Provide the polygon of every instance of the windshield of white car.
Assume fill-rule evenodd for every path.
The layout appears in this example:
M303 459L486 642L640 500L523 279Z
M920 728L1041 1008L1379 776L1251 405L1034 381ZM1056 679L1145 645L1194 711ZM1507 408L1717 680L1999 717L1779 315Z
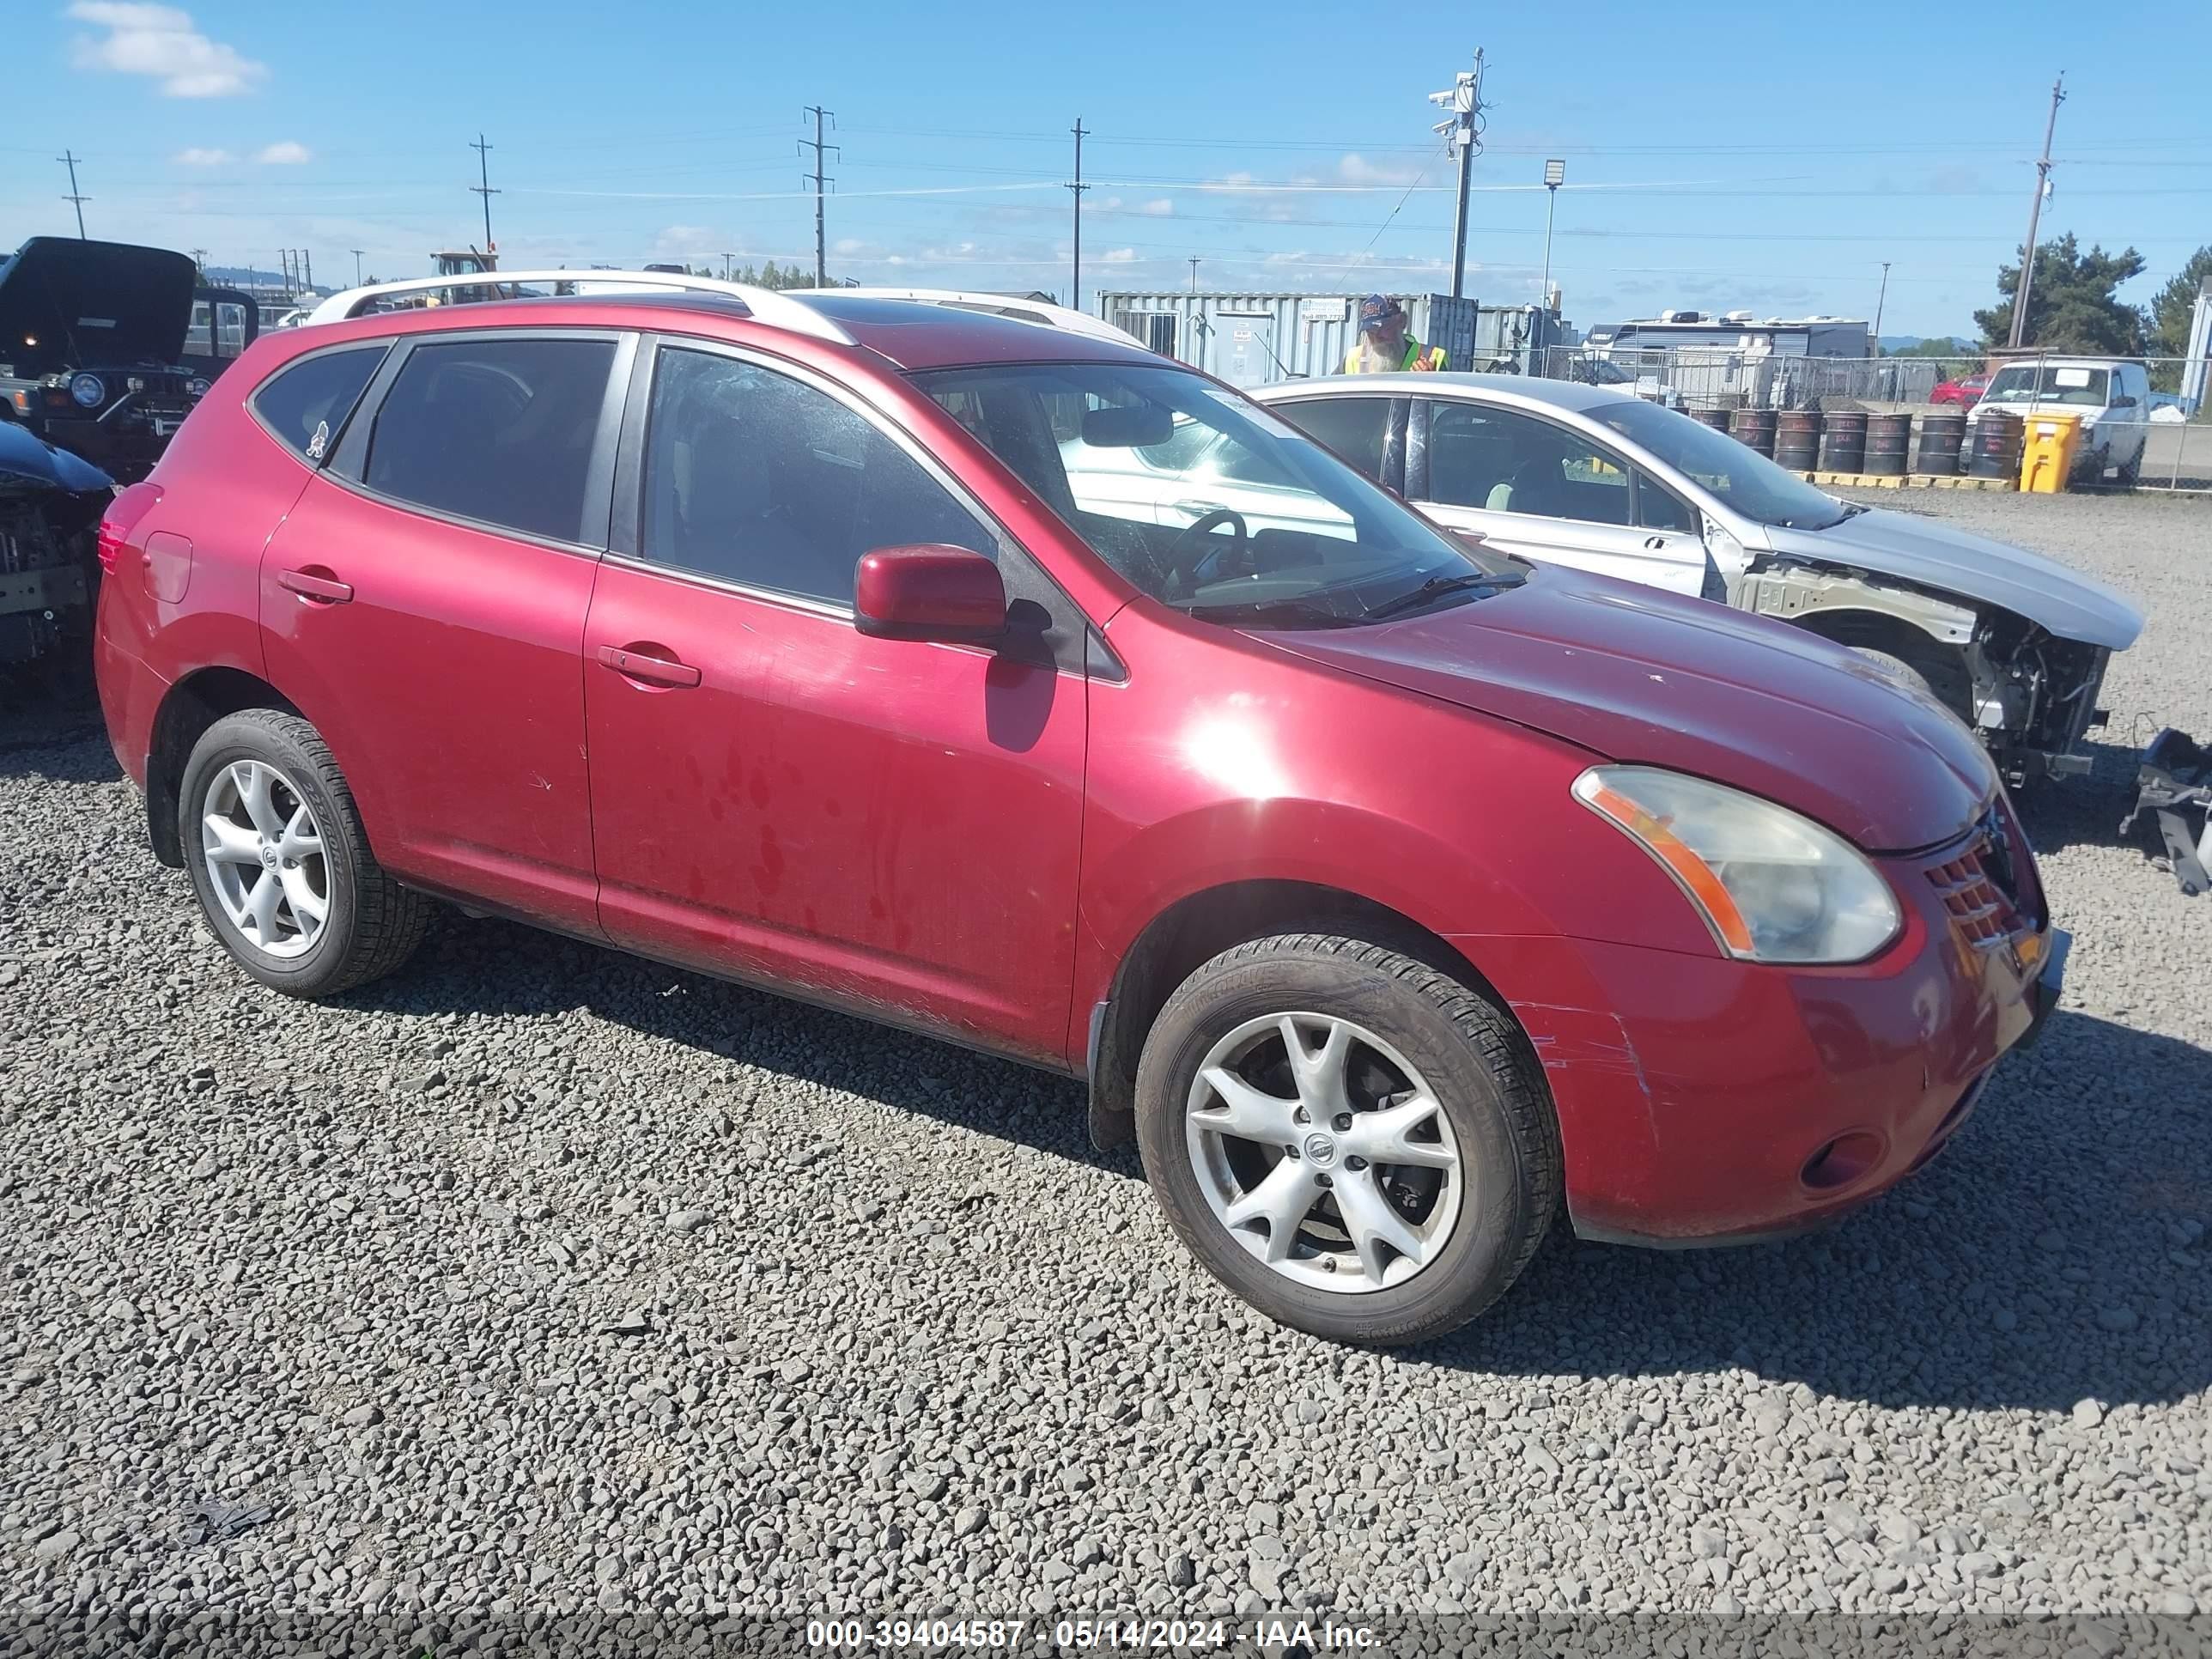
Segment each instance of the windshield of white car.
M1984 402L1995 403L2035 401L2043 404L2102 408L2108 403L2109 374L2105 368L2082 366L2014 364L2001 370L1990 383L1984 395Z
M1849 512L1842 502L1808 484L1727 434L1646 400L1626 400L1595 406L1589 412L1607 427L1698 483L1732 509L1757 522L1771 526L1808 530L1826 529L1842 521Z
M1340 627L1480 599L1524 577L1516 565L1462 547L1313 441L1252 402L1189 371L1147 364L1015 364L931 372L914 377L925 392L1049 505L1103 561L1151 597L1203 619L1273 629Z

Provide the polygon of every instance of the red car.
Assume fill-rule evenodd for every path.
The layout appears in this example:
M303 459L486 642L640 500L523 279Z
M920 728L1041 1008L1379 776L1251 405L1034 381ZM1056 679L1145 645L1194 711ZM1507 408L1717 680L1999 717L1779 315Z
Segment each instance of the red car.
M216 385L149 480L118 496L102 530L98 682L115 753L143 789L155 852L187 872L210 928L253 979L296 996L333 996L400 966L440 898L1085 1077L1098 1141L1134 1139L1170 1221L1208 1270L1282 1322L1364 1343L1427 1338L1474 1316L1515 1279L1561 1206L1583 1237L1671 1245L1802 1231L1865 1201L1933 1156L2055 1000L2063 949L2013 808L1971 732L1875 664L1785 625L1609 579L1506 562L1449 538L1333 454L1399 436L1343 430L1324 449L1228 387L1137 348L1034 323L875 297L777 297L723 286L696 294L559 296L391 313L264 337ZM1206 504L1226 473L1281 494L1282 521Z
M1932 389L1929 400L1931 404L1953 404L1971 408L1979 402L1984 394L1991 376L1990 372L1983 371L1958 380L1942 382Z

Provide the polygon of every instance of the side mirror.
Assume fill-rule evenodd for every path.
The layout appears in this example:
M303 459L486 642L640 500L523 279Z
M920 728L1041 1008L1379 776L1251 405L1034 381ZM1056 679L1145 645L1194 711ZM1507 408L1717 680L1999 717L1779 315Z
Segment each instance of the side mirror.
M879 548L863 555L856 565L855 624L860 632L871 637L951 642L984 642L1005 634L1007 620L1007 599L997 564L980 553L955 545L923 544Z

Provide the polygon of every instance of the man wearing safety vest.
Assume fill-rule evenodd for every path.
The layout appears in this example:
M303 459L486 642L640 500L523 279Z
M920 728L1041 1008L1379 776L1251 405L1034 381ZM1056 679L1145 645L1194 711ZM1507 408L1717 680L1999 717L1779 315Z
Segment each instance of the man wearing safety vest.
M1362 301L1358 312L1361 341L1346 356L1342 372L1348 374L1443 370L1446 366L1446 354L1441 348L1425 349L1408 334L1407 315L1397 300L1375 293Z

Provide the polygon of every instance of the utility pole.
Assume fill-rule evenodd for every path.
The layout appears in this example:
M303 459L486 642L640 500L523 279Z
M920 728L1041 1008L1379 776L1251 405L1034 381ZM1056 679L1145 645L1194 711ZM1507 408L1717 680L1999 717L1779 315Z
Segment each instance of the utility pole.
M1073 283L1072 307L1078 311L1082 310L1081 276L1081 195L1091 187L1081 182L1082 142L1087 132L1079 116L1073 130L1074 143L1074 179L1068 186L1073 197Z
M361 286L362 282L362 260L366 250L353 248L349 250L356 259L356 287Z
M489 260L496 249L493 238L489 203L489 195L501 191L488 185L488 154L492 146L487 143L480 130L479 138L469 146L479 154L480 183L477 187L471 187L471 192L479 194L483 201L484 232L484 254Z
M2017 348L2023 344L2037 243L2040 208L2049 188L2049 176L2052 164L2051 151L2057 110L2064 97L2063 70L2054 82L2042 155L2037 164L2037 180L2027 240L2015 293L2008 345Z
M1544 181L1547 190L1547 216L1542 283L1540 290L1540 306L1547 310L1551 309L1549 272L1557 194L1564 181L1565 163L1563 159L1551 159L1545 163Z
M1882 276L1875 321L1871 351L1869 355L1878 358L1881 355L1881 328L1883 313L1886 304L1886 290L1892 261L1881 261Z
M196 269L204 278L205 274L205 264L206 249L196 247L191 251Z
M75 168L77 159L71 151L66 150L63 158L56 158L68 167L70 181L70 193L63 198L75 207L80 239L86 239L82 208L84 202L90 198L80 193Z
M1453 112L1451 118L1437 125L1432 130L1447 137L1448 144L1456 149L1459 166L1453 250L1452 298L1463 296L1468 210L1472 161L1480 147L1480 84L1484 62L1484 52L1477 49L1473 71L1459 71L1452 88L1429 94L1430 101Z
M842 153L839 147L824 144L824 121L834 126L834 113L819 106L808 106L803 112L814 117L815 138L799 141L801 149L812 148L815 156L815 169L811 176L815 198L817 270L817 288L826 288L826 240L824 207L824 187L830 181L823 173L824 156L830 152Z
M732 268L733 252L725 251L722 255L724 267L722 276L725 282L730 281Z

